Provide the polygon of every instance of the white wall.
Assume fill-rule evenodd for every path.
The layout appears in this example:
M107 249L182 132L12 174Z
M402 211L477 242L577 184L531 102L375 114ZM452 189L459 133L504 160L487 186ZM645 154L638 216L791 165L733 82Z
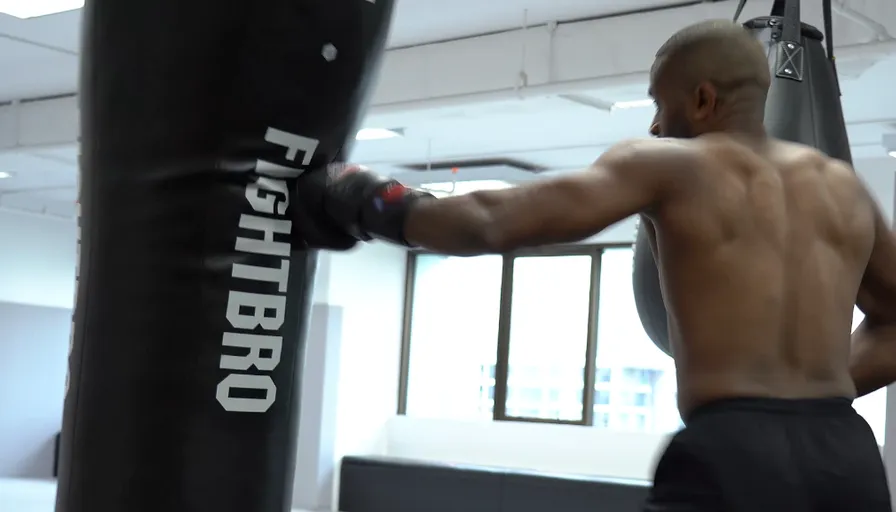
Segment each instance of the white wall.
M396 412L406 253L403 249L374 242L345 253L321 253L313 297L313 301L342 307L344 320L341 335L342 351L339 356L338 415L334 443L334 465L344 454L367 454L386 453L385 425ZM0 209L0 301L71 309L73 304L76 230L72 221ZM46 375L52 368L38 365L41 360L62 362L50 372L59 376L58 392L27 397L32 400L53 402L54 417L61 415L61 394L70 319L64 322L64 332L56 346L30 352L17 345L15 355L0 350L7 361L19 361L18 371L34 375ZM0 377L0 393L13 390L3 373ZM14 414L19 418L26 413L19 407ZM54 419L53 433L58 428Z
M314 293L314 303L338 307L341 319L337 338L329 342L339 344L337 366L323 376L323 385L336 387L335 407L303 408L303 415L307 409L317 409L318 420L329 425L335 421L335 428L318 434L320 444L333 447L328 453L329 460L319 460L311 470L297 473L296 491L319 494L319 486L333 480L332 500L294 495L294 505L317 510L327 508L338 492L338 478L330 480L328 476L338 470L338 462L344 455L379 455L387 452L386 426L397 410L400 345L406 266L406 253L404 249L381 243L361 244L352 251L340 253L321 253ZM330 366L328 351L314 351L305 360L306 367ZM299 464L308 455L299 452ZM312 485L302 479L314 478ZM300 432L300 449L304 433ZM304 417L302 423L311 419Z
M69 308L73 306L75 260L76 254L76 226L73 220L64 219L0 209L0 301L55 307Z
M650 479L657 449L668 436L660 434L613 432L572 425L550 425L516 422L466 421L412 418L405 416L394 416L389 423L388 436L390 456L445 462L528 469L558 474L572 474L643 480Z
M0 477L47 478L52 476L55 436L61 427L63 397L71 314L71 310L0 302L0 425Z
M892 218L896 217L896 212L893 207L896 203L896 158L888 157L881 157L858 160L855 163L856 170L863 179L869 189L875 196L882 208L885 217Z
M52 473L54 435L60 430L65 370L73 301L76 233L74 221L11 210L0 209L0 330L0 477L50 477Z
M487 465L536 470L558 473L573 473L616 478L651 479L655 460L668 437L660 434L622 432L573 426L533 424L484 421L465 421L394 417L388 423L388 455L426 460ZM882 206L885 215L892 219L894 213L894 193L896 189L896 158L878 158L856 161L856 168ZM886 393L879 393L856 402L856 407L874 426L878 439L883 439L883 425L886 412ZM629 243L633 241L633 225L630 220L619 224L612 230L588 241L599 242Z
M376 454L386 452L385 425L397 410L398 383L406 253L403 249L379 243L365 245L351 253L331 254L328 303L344 307L344 318L338 399L336 451L338 457L347 454Z

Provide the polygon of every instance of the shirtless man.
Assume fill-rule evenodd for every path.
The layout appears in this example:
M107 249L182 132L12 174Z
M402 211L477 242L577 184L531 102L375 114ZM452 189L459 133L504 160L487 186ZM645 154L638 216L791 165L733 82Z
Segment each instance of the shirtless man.
M763 111L770 80L765 51L749 32L728 21L709 21L687 27L673 36L658 52L651 71L651 94L656 102L660 138L623 142L606 151L588 170L514 188L436 199L355 166L340 166L329 173L324 207L344 228L362 241L375 237L451 255L474 255L582 240L636 213L648 217L670 320L670 335L677 365L679 408L687 426L673 437L658 464L647 511L849 511L878 512L892 509L881 457L871 429L850 405L856 391L849 366L852 311L856 301L868 317L857 335L853 373L863 393L891 382L896 373L875 366L878 351L896 359L896 296L896 243L871 196L850 167L809 147L773 140L763 129Z

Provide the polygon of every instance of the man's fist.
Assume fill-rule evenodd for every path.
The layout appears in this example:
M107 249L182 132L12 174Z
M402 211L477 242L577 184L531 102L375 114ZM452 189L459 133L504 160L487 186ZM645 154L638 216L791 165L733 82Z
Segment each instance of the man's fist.
M336 163L327 167L326 172L311 173L299 179L308 181L307 190L313 189L319 192L320 210L344 232L359 240L366 241L377 238L403 245L409 245L404 237L404 223L406 214L415 202L421 199L432 198L431 194L408 188L393 179L378 175L359 165Z
M354 248L358 240L335 222L324 210L325 179L307 179L304 175L297 180L295 187L293 203L290 207L294 229L304 247L308 249L319 249L339 251L344 251ZM327 173L323 170L307 173L323 175Z

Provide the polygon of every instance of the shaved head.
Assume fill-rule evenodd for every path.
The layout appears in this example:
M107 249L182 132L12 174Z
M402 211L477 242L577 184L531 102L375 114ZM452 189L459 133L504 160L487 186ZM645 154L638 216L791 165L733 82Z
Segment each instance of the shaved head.
M690 114L689 122L712 121L714 117L736 114L740 117L759 118L760 125L770 81L770 75L766 50L750 31L735 23L725 20L708 20L688 26L675 33L657 52L651 71L651 93L659 104L666 103L681 115ZM693 136L697 134L679 134L674 136ZM661 130L666 128L660 119Z

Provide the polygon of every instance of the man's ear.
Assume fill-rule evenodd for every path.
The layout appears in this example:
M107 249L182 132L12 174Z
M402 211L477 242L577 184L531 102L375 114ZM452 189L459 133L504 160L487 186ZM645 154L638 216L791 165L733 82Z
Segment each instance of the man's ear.
M708 82L703 82L696 87L693 92L692 104L694 109L693 114L694 119L699 120L705 120L715 111L718 101L718 92L714 85Z

